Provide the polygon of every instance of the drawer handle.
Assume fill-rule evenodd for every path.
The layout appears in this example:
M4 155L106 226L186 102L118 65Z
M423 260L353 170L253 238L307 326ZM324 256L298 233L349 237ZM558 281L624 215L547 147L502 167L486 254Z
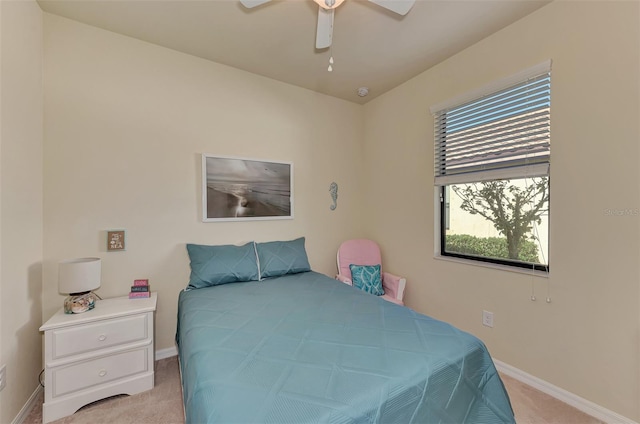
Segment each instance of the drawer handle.
M104 334L100 334L102 335L99 335L98 339L99 341L103 341L107 339L107 336Z
M103 369L104 370L100 370L98 374L101 377L103 377L107 375L107 371Z

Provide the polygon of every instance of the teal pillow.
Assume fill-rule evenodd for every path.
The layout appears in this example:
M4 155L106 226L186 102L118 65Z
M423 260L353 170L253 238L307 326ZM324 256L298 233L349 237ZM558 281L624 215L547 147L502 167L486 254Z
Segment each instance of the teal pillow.
M350 264L349 267L351 272L353 285L358 288L366 292L379 296L381 296L385 294L382 284L381 277L381 265L363 265L365 266Z
M265 278L297 273L306 272L311 270L308 260L305 248L305 238L302 237L297 239L289 241L279 241L260 243L256 243L256 248L258 259L260 280Z
M257 280L259 277L254 244L250 242L242 246L226 245L212 246L205 245L187 244L187 249L191 263L191 273L188 288L199 288L229 283Z

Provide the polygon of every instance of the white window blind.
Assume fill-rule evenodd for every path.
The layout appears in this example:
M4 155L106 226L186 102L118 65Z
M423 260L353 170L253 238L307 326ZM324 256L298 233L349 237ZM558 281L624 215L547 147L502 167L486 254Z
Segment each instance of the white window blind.
M435 185L458 184L490 180L541 176L548 175L550 158L550 61L507 80L507 86L492 91L453 106L444 107L434 111L435 127Z

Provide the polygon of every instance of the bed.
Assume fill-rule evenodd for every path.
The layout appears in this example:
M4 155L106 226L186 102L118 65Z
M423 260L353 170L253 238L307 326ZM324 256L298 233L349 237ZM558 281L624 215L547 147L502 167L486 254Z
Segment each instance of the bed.
M182 291L179 296L177 335L186 423L366 423L383 422L408 423L515 423L509 398L485 346L479 339L452 326L344 284L319 273L307 271L290 273L256 281L240 281ZM192 277L194 272L194 259L192 255Z

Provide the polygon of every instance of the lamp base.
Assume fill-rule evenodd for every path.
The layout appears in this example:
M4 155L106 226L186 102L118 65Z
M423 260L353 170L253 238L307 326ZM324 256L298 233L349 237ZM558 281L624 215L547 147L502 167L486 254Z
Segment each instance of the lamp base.
M64 314L77 314L89 311L95 307L95 301L97 300L97 296L93 292L89 291L89 292L78 293L74 293L67 297L64 302Z

